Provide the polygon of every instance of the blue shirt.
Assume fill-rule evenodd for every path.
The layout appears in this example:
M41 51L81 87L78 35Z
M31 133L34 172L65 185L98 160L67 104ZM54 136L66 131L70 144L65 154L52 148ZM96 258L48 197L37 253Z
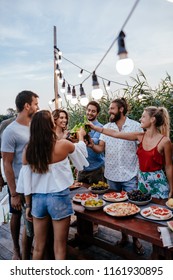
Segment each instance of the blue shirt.
M104 153L98 153L94 152L91 148L87 147L88 154L87 161L89 162L89 166L84 168L84 171L92 171L98 169L103 166L104 166ZM93 141L96 146L99 143L100 133L93 130L92 129L89 133L89 134ZM103 125L96 120L92 122L94 123L93 124L100 127L103 127Z

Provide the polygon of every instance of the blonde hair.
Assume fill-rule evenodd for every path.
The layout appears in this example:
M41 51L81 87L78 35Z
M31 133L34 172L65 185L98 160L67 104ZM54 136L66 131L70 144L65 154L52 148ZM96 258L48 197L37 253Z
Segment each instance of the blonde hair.
M170 117L168 112L166 108L164 107L160 107L150 106L144 109L148 113L150 117L155 117L156 120L155 125L159 130L162 135L169 137L170 135Z

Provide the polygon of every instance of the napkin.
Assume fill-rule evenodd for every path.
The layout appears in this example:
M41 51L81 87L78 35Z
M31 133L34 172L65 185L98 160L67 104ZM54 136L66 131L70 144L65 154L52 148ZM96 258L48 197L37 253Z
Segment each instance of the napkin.
M158 231L161 233L161 237L163 244L164 247L172 248L173 246L173 232L167 227L158 227Z

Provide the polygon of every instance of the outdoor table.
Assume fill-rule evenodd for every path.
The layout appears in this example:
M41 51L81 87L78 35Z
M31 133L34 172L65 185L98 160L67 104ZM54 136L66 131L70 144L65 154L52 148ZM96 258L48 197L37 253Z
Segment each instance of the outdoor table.
M160 234L157 227L161 225L157 221L149 220L144 218L140 218L140 214L135 215L127 217L120 218L110 216L103 211L103 209L95 211L90 211L85 209L81 204L73 202L73 208L75 212L77 219L77 232L74 240L71 240L71 244L75 246L94 245L98 246L106 250L129 259L133 259L140 258L135 253L131 252L124 247L121 247L99 238L94 234L93 228L94 224L101 225L114 230L120 231L126 234L146 241L152 244L152 253L149 259L172 259L173 253L173 248L169 249L163 246L162 240L160 238ZM151 203L155 203L159 205L165 205L166 200L153 198ZM147 208L150 204L146 205Z

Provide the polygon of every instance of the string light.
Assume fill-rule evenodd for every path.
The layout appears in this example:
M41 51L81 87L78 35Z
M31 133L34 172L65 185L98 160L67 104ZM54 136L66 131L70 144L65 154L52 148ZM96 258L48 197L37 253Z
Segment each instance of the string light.
M62 73L60 71L59 75L59 79L58 80L61 85L63 82Z
M81 78L83 74L83 69L81 69L80 73L78 75L79 78Z
M53 99L48 102L50 106L55 100L55 98Z
M68 83L67 91L67 95L66 96L67 100L71 100L72 98L71 89L69 84Z
M62 84L62 88L60 89L61 93L65 93L65 79L64 79Z
M80 102L82 106L86 106L87 105L89 101L84 91L84 89L81 83L80 88Z
M128 75L132 72L134 67L134 63L133 63L132 59L128 58L127 54L128 54L126 49L125 46L124 37L125 39L125 34L122 30L119 34L118 39L118 51L119 59L116 64L116 68L118 73L122 75Z
M106 90L110 90L110 81L108 81L106 88Z
M93 84L92 96L93 98L98 100L99 98L100 100L103 95L103 93L102 89L100 89L96 74L95 75L95 71L94 70L92 77L92 86Z
M76 105L78 102L76 95L76 91L74 85L72 89L72 94L71 103L74 105Z
M58 101L61 102L62 102L62 98L58 93L58 97L57 95L58 98Z

